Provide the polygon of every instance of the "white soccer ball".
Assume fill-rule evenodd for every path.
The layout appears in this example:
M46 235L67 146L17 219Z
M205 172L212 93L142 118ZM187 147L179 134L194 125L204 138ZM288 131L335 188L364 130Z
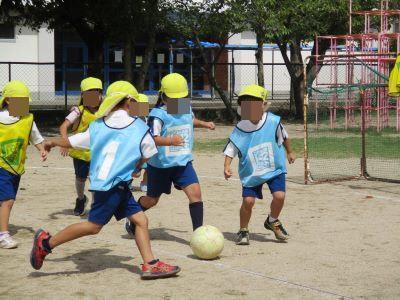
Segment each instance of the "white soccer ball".
M222 234L219 229L213 226L209 225L205 225L196 229L193 233L192 237L190 241L190 246L194 254L198 257L202 259L213 259L219 256L223 249L224 245L224 238Z

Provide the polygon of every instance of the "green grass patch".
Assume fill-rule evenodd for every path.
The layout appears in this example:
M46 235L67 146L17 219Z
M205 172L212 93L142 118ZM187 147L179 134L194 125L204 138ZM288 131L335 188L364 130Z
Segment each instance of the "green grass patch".
M317 137L309 137L308 142L309 154L310 158L324 158L341 159L353 157L361 158L361 137L359 136L344 137L326 136L319 136ZM367 158L377 158L400 159L400 135L387 135L376 133L366 136L366 154ZM194 151L216 153L222 153L223 150L227 142L227 139L212 139L214 140L202 141L196 141L195 144ZM302 138L291 139L292 147L298 158L303 157L304 142Z

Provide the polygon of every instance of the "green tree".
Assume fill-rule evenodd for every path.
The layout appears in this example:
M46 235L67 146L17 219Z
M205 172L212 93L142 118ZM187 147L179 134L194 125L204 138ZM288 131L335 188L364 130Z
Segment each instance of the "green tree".
M200 54L203 64L201 69L207 77L211 85L218 94L226 106L231 119L236 119L237 115L229 99L215 77L216 70L220 67L218 64L222 54L226 51L225 47L229 39L233 34L241 32L244 29L243 24L242 14L232 9L232 1L211 0L207 1L183 0L170 2L170 10L171 8L170 18L172 34L184 41L189 40L193 41L195 48ZM209 54L202 41L215 42L218 46L212 50L214 55Z

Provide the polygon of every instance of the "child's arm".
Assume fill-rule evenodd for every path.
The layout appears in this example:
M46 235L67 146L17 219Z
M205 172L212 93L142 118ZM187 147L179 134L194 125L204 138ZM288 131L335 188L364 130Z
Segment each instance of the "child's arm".
M67 119L65 119L65 120L62 124L59 129L61 136L64 139L68 139L68 133L67 135L68 129L73 123L72 123ZM68 155L68 149L66 148L60 148L60 152L63 157L64 155L64 157Z
M295 162L296 156L292 149L290 139L288 138L286 138L283 143L284 146L286 150L288 162L291 164Z
M175 135L173 136L163 137L159 136L155 136L154 139L155 142L157 146L183 146L184 144L184 139L179 135Z
M45 141L43 145L45 150L48 152L50 152L52 148L56 147L71 148L72 148L72 146L68 138L65 139L61 137L62 138L53 138L46 141Z
M38 150L40 152L41 158L42 161L46 161L47 157L48 151L46 151L44 147L43 142L41 143L35 145L35 146Z
M148 158L144 158L142 157L141 159L136 166L136 167L133 173L132 172L132 177L137 178L139 178L140 177L143 164L144 164L150 159Z
M233 159L233 158L226 155L225 157L224 168L224 175L226 180L228 180L233 174L231 170L231 163Z
M215 130L215 124L212 122L208 122L200 120L194 117L193 122L194 127L200 128L204 128L212 130Z

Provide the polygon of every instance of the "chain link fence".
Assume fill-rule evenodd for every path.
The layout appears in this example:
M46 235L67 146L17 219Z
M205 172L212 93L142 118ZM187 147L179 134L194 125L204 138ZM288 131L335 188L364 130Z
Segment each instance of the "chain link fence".
M99 74L104 84L104 90L114 81L124 79L124 70L122 64L112 63L100 65L76 63L34 63L12 62L0 62L0 87L4 86L9 80L20 80L27 84L31 92L32 101L31 110L68 110L70 106L76 105L80 94L80 81L84 78L93 74L93 68ZM179 72L187 78L189 85L189 95L192 99L193 107L199 109L223 109L225 106L216 90L212 87L202 65L193 63L194 64L161 64L151 63L144 84L144 91L149 97L151 105L156 102L161 78L171 72ZM237 106L237 95L243 86L257 82L257 65L242 63L219 63L211 66L211 71L219 85L233 106ZM291 95L290 78L284 63L270 63L264 65L265 85L269 92L270 108L273 111L283 115L294 113L294 103ZM133 65L133 79L138 78L139 66Z

